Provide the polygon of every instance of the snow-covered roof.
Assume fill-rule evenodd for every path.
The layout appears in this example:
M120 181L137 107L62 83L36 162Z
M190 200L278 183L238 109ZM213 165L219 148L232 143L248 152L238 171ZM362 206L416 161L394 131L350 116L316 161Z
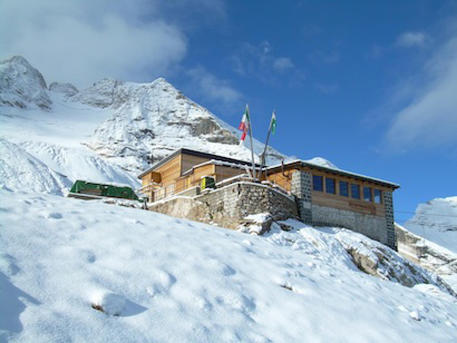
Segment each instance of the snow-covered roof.
M212 154L200 151L185 148L181 148L159 161L138 176L140 178L169 161L181 153L208 158L208 161L199 164L184 172L184 175L192 171L196 167L209 164L221 164L232 167L239 166L250 166L251 162ZM396 188L400 187L398 184L388 181L340 169L333 165L328 163L320 163L320 159L307 160L295 159L282 164L278 164L267 167L266 170L269 171L286 166L290 166L296 164L309 167L314 169L318 169L337 174L352 177L358 179L366 180L386 186ZM256 164L256 168L260 168L260 164ZM315 161L319 163L314 163Z
M366 180L388 186L388 187L399 188L400 185L392 182L381 179L368 176L348 171L335 167L330 167L330 166L297 159L297 160L288 161L287 163L274 165L267 168L267 171L270 171L274 169L281 168L284 164L284 166L288 166L296 164L303 166L310 167L310 168L322 170L336 174L348 176L353 178Z

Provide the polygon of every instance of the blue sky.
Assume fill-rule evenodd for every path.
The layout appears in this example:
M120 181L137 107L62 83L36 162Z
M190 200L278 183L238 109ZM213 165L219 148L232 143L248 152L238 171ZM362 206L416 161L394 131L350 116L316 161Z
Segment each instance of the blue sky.
M457 1L262 1L191 0L168 2L142 0L111 2L106 0L94 2L53 0L38 2L3 0L0 5L5 20L0 25L0 32L10 32L0 43L0 50L10 54L21 54L42 71L48 81L71 81L81 88L104 76L136 81L150 81L159 76L165 77L188 96L234 126L238 125L245 103L250 105L256 139L264 140L272 109L276 109L278 120L277 132L270 143L283 153L305 159L321 155L341 168L397 182L403 187L394 194L398 220L406 219L418 203L437 197L457 195Z
M403 186L395 194L398 221L411 215L399 211L413 211L418 203L437 197L457 195L457 77L453 79L455 99L445 99L454 110L444 115L443 126L452 125L456 137L443 139L445 129L431 125L431 134L413 126L415 120L422 120L418 110L416 118L402 122L402 126L394 126L394 122L404 110L421 99L436 80L423 80L434 77L427 74L427 65L442 57L436 55L452 39L456 38L452 20L457 21L457 3L436 1L329 2L315 1L297 3L290 1L278 7L276 2L227 3L226 19L219 25L195 33L190 40L191 49L186 62L189 69L196 64L223 80L240 94L226 104L220 104L220 99L214 101L176 77L176 85L182 82L187 94L207 106L231 124L236 125L245 101L250 104L256 138L264 139L272 108L277 110L278 130L271 143L282 152L302 158L323 156L341 168L395 181ZM409 130L417 130L417 135L407 139L396 139L396 135L409 136ZM440 111L442 107L438 104L430 109ZM452 57L457 58L455 44Z

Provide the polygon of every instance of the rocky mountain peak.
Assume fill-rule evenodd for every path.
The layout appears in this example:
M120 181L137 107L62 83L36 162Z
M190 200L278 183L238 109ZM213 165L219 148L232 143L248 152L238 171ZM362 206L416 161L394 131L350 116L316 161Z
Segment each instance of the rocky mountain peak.
M0 62L0 106L8 106L22 108L38 107L44 110L50 110L52 102L47 93L47 86L44 78L40 72L36 69L22 56L14 56L6 60Z
M227 147L232 146L228 155L235 156L247 149L238 145L239 139L235 130L220 120L206 109L197 104L185 96L171 84L163 78L159 78L149 83L117 82L110 80L104 80L81 92L70 99L90 104L95 98L99 106L109 106L113 111L113 115L98 127L91 138L86 142L87 146L104 156L115 159L116 163L128 170L137 171L144 169L152 162L162 158L178 148L185 147L216 153L227 152Z

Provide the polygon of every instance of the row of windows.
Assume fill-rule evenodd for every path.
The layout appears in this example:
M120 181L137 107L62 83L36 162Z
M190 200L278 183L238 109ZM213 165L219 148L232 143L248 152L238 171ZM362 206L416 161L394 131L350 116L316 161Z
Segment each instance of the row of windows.
M378 189L372 188L364 185L362 195L360 185L351 183L344 181L339 181L339 196L349 197L349 195L354 199L361 199L363 196L363 200L369 202L382 203L382 191ZM331 194L337 194L336 183L337 181L333 178L325 177L325 192ZM324 176L317 175L313 175L313 190L324 192Z

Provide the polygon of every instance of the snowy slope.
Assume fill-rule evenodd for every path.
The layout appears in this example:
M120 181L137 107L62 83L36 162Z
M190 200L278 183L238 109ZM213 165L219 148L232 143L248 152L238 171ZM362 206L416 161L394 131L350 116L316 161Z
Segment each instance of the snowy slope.
M18 191L22 191L26 190L34 192L41 192L62 195L67 188L71 186L71 181L64 176L55 172L45 164L28 153L19 146L0 138L0 184L11 190Z
M409 288L362 273L355 266L334 233L327 233L306 227L296 232L272 232L267 238L248 235L145 211L46 195L15 193L2 190L0 194L2 217L0 267L0 341L19 342L62 342L66 341L117 342L231 342L455 342L457 326L457 301L430 284Z
M415 215L403 225L408 229L408 230L430 241L442 246L455 253L457 253L457 196L434 199L417 207Z

